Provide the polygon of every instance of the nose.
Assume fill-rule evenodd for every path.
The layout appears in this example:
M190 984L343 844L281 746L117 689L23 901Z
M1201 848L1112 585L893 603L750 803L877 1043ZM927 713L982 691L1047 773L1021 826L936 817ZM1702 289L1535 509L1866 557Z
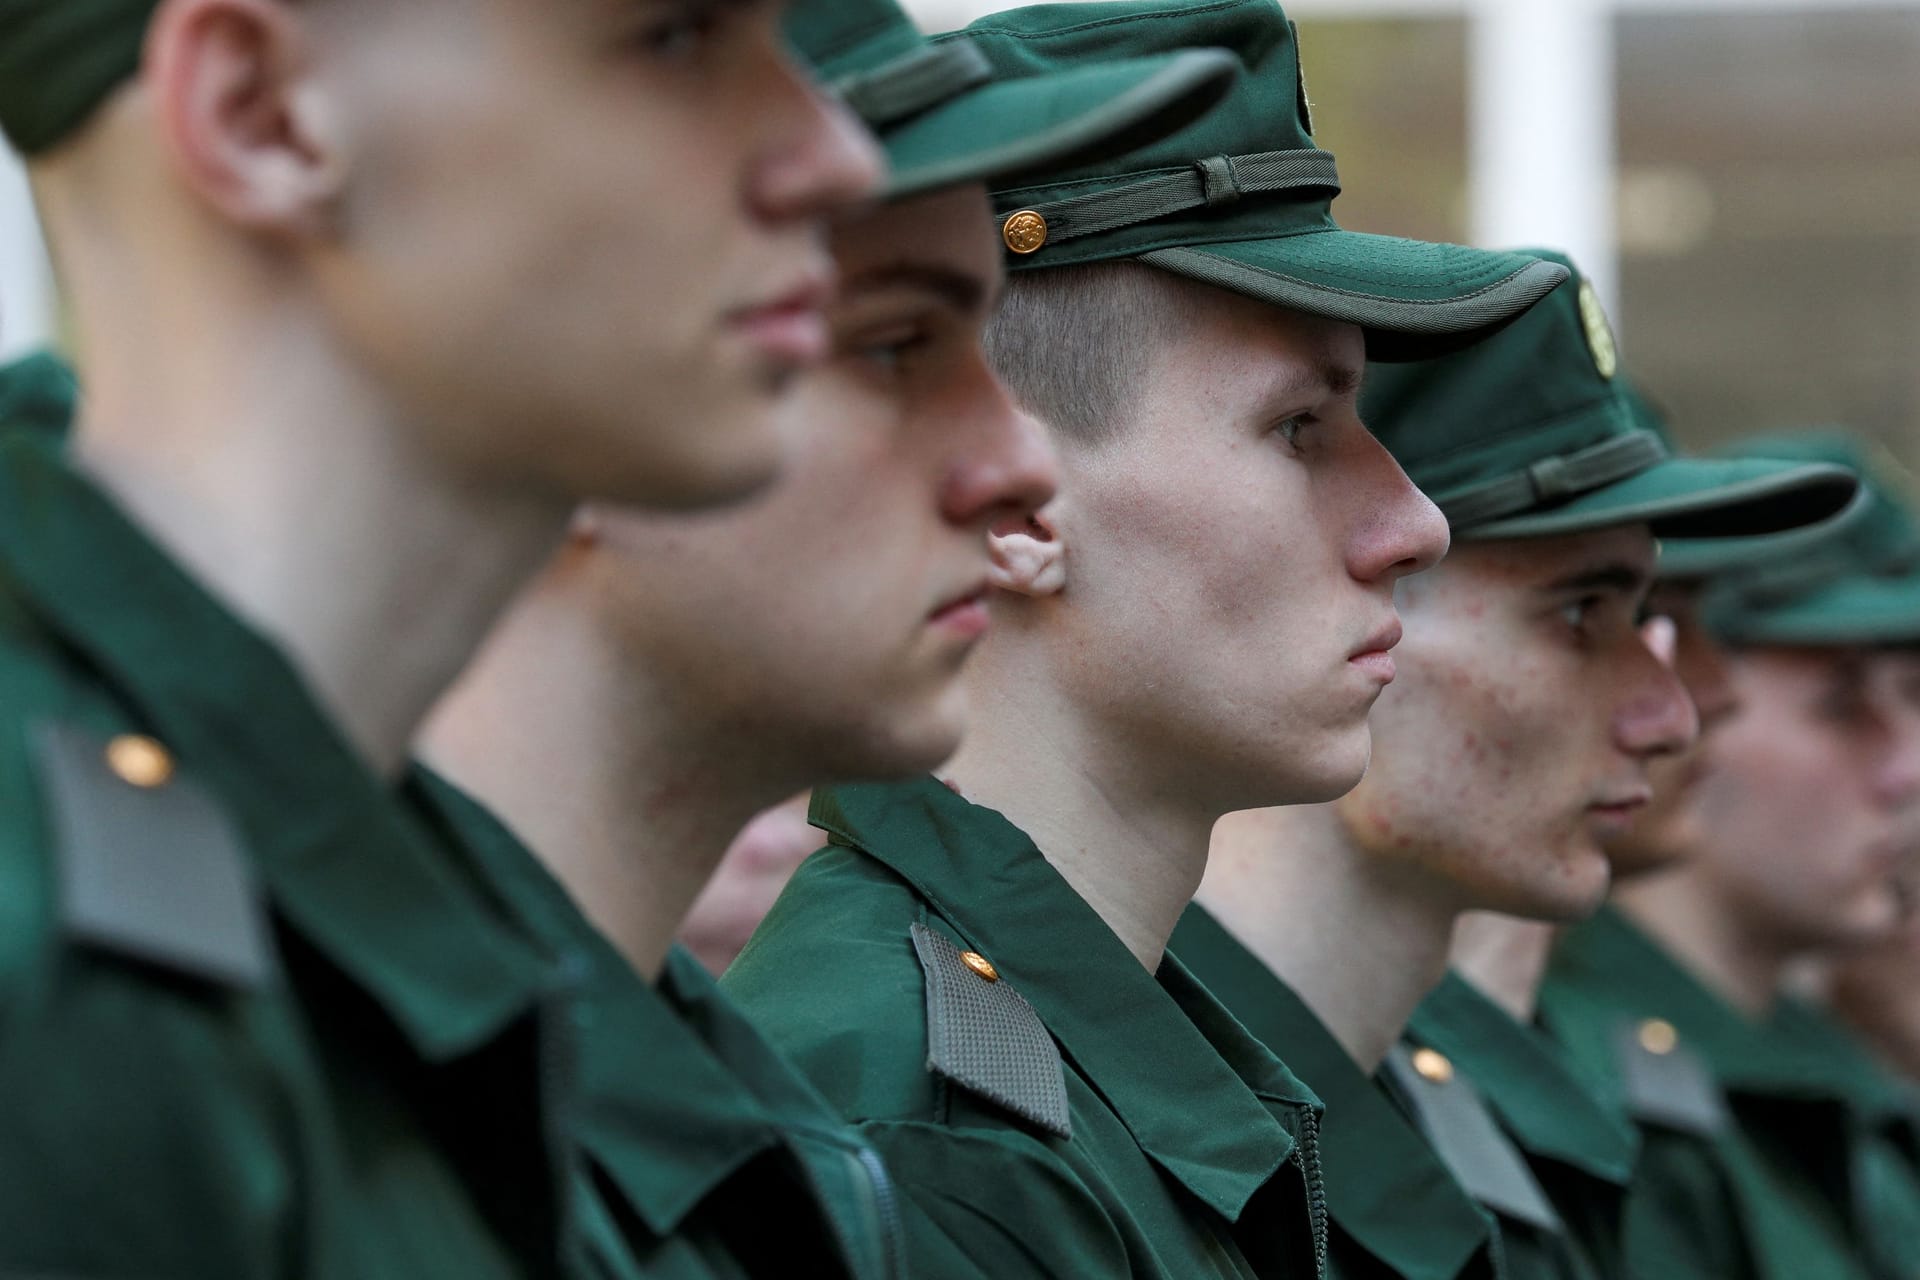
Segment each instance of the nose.
M1681 752L1691 746L1699 737L1700 723L1693 698L1675 669L1648 647L1637 630L1620 648L1629 673L1624 686L1628 695L1617 705L1613 719L1613 736L1618 749L1637 760Z
M1359 581L1391 584L1402 577L1429 569L1442 559L1451 545L1447 521L1436 506L1408 477L1386 448L1363 428L1361 448L1366 451L1364 483L1355 486L1353 494L1360 517L1348 547L1348 571Z
M1876 795L1885 806L1896 811L1910 810L1920 803L1920 710L1907 706L1900 706L1887 717L1886 750L1873 775Z
M1721 724L1738 710L1739 702L1725 654L1690 605L1675 617L1676 636L1673 668L1693 701L1702 733Z
M769 113L770 129L751 174L748 195L754 211L767 222L778 223L826 216L875 195L886 172L885 159L872 135L845 106L826 97L782 51L775 49L775 74L784 79L790 91L785 109Z
M1005 388L987 365L983 353L976 349L962 393L967 407L945 416L938 427L951 442L945 481L940 488L943 517L957 525L971 525L1008 516L1026 517L1038 512L1055 495L1058 477L1056 457L1043 426L1016 407Z

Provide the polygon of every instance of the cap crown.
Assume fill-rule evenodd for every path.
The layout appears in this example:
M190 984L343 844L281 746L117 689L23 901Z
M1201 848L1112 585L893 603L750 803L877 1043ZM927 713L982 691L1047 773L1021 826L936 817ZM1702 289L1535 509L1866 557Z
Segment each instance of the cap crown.
M1274 0L1182 4L1115 2L1027 6L982 18L960 32L986 54L998 75L1030 75L1082 66L1090 60L1154 55L1189 47L1220 47L1235 53L1245 68L1223 100L1197 122L1117 158L1064 167L1035 182L995 192L995 207L1003 215L1033 209L1047 222L1045 241L1028 250L1009 236L1015 270L1132 257L1161 248L1263 238L1334 227L1329 206L1339 188L1332 155L1314 146L1295 29Z
M1570 270L1573 277L1508 326L1477 345L1439 359L1370 366L1361 399L1362 417L1416 483L1434 499L1458 529L1514 515L1638 474L1669 454L1651 413L1619 376L1612 332L1592 287L1562 253L1531 251Z

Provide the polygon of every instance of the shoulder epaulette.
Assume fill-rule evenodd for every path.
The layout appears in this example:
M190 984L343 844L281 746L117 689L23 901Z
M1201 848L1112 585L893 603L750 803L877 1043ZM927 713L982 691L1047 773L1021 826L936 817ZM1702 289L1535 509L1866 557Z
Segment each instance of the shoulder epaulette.
M1456 1072L1450 1061L1432 1049L1417 1049L1402 1043L1391 1051L1383 1066L1392 1087L1405 1103L1419 1129L1463 1188L1479 1204L1499 1214L1548 1232L1563 1233L1563 1224L1520 1150L1499 1126L1478 1089Z
M133 734L106 741L68 725L42 723L33 730L36 775L45 797L56 864L60 923L74 939L230 987L257 988L274 976L275 964L265 903L240 839L225 813L203 787L177 770L163 746Z
M1724 1094L1704 1060L1679 1040L1678 1033L1664 1020L1621 1018L1612 1033L1614 1055L1626 1107L1634 1120L1711 1138L1725 1130L1730 1120Z
M928 1036L927 1068L931 1072L1060 1138L1072 1137L1062 1061L1054 1040L1030 1004L1002 979L989 961L972 951L964 952L945 935L916 922L911 927L912 941L924 972Z

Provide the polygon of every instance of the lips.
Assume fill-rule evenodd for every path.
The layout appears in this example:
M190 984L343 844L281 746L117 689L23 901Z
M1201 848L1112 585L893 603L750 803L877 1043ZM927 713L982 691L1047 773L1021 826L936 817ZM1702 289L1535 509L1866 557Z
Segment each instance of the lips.
M1349 655L1350 660L1377 654L1385 655L1399 643L1403 634L1403 629L1399 619L1395 617L1379 628L1365 641Z
M809 272L767 301L731 312L727 323L766 356L784 365L809 366L823 362L830 355L831 342L826 310L834 295L834 277L831 271L823 270Z

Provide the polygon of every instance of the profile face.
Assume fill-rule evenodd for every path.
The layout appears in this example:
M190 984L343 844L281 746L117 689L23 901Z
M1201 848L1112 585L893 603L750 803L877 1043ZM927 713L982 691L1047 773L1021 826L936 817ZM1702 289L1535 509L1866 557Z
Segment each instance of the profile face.
M984 187L971 186L872 209L845 221L833 239L847 287L830 310L834 359L800 379L785 412L800 447L788 475L765 496L737 509L688 517L597 508L593 545L580 556L582 600L629 654L689 708L742 746L808 762L810 783L901 775L932 768L955 751L966 721L961 669L988 629L988 529L997 520L1024 520L1054 494L1054 459L1036 425L1018 413L987 365L979 337L1001 285L1000 251Z
M345 5L311 18L347 132L345 193L330 235L312 254L328 320L431 450L454 458L478 485L676 507L736 499L770 482L787 452L780 413L798 374L827 356L825 305L836 280L824 220L869 193L879 174L878 152L850 118L823 100L789 61L778 35L779 5L761 0L645 0L639 3L420 0L402 6Z
M1062 498L1048 513L1065 548L1066 581L1056 619L1067 693L1101 733L1154 746L1164 785L1217 812L1328 799L1351 787L1367 764L1369 711L1390 680L1400 627L1391 596L1397 579L1435 563L1448 545L1444 519L1361 422L1354 406L1365 354L1361 330L1207 288L1159 349L1138 354L1148 367L1126 421L1099 443L1062 442Z
M1609 886L1609 865L1602 843L1632 821L1650 801L1649 763L1688 745L1697 731L1691 704L1671 669L1649 650L1638 627L1640 607L1651 582L1656 547L1645 525L1556 537L1461 543L1438 569L1402 588L1407 633L1401 645L1401 676L1374 711L1375 760L1359 787L1336 807L1355 843L1379 857L1403 861L1459 907L1553 920L1579 918L1597 909Z
M1920 848L1915 805L1920 802L1920 660L1907 653L1874 650L1761 648L1741 651L1732 662L1733 683L1743 709L1708 744L1711 768L1699 789L1705 836L1690 866L1713 885L1743 930L1785 951L1828 950L1870 943L1893 932L1902 921L1902 869Z

